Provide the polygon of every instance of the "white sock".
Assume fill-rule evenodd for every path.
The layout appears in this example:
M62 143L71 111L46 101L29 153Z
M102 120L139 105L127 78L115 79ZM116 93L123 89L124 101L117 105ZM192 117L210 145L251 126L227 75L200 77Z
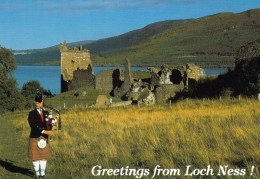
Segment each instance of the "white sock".
M40 161L34 161L32 162L35 172L36 176L40 176L39 167L39 165Z
M47 160L43 161L44 160L40 160L41 176L44 176L45 175L45 171L47 163Z

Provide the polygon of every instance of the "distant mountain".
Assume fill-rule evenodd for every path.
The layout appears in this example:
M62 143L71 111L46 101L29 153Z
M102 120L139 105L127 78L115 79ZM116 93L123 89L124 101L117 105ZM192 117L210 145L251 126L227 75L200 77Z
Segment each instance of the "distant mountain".
M14 55L16 58L18 65L60 65L60 56L59 45L56 45L51 47L40 49L20 50L13 50ZM67 44L69 48L70 47L79 46L83 44L93 43L93 40L88 40L86 41L82 41L70 43Z
M203 67L232 67L234 64L234 55L239 47L260 37L260 9L253 9L240 13L221 13L196 19L180 20L171 20L153 23L141 29L136 30L114 37L93 41L81 41L71 45L79 46L81 44L85 48L89 49L91 53L91 58L93 61L94 65L115 66L122 65L128 58L134 66L159 66L163 64L180 65L188 62L197 64ZM22 51L26 54L15 54L18 64L59 64L60 56L58 46L37 50L32 50Z

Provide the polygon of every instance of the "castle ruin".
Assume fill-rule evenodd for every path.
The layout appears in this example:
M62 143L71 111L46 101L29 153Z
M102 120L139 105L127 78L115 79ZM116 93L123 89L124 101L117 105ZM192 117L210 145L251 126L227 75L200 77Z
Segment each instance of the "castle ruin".
M91 62L90 56L90 52L86 49L82 49L82 45L80 48L73 47L75 48L69 49L66 44L66 40L65 42L60 44L61 62L61 92L65 92L70 90L75 89L82 87L94 87L95 85L95 78L92 65Z
M61 92L63 92L82 87L95 87L93 88L109 91L112 96L117 96L124 100L130 100L134 103L143 103L150 104L167 102L175 97L177 93L190 90L194 87L199 79L205 76L205 71L201 68L193 64L187 64L183 66L174 66L162 65L160 69L152 67L148 69L152 77L148 79L133 79L132 74L130 70L131 66L129 60L126 61L125 66L125 70L115 69L104 70L95 76L94 74L89 51L86 49L78 48L68 49L65 40L64 44L60 44L61 60Z

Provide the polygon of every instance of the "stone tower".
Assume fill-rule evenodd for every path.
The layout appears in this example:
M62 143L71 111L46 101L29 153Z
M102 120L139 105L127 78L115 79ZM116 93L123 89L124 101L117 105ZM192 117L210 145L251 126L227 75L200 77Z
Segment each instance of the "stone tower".
M60 44L61 60L61 92L64 92L72 89L76 89L81 87L85 87L89 86L94 87L95 80L95 76L94 76L92 64L91 65L90 52L86 49L82 49L82 46L78 47L80 48L75 47L71 49L67 48L66 41L63 41L65 42Z

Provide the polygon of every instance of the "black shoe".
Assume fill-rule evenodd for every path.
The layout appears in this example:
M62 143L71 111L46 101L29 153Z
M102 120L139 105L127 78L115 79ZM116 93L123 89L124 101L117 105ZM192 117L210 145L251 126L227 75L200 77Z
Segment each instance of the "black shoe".
M41 178L46 178L46 175L42 175L44 176L41 176Z

